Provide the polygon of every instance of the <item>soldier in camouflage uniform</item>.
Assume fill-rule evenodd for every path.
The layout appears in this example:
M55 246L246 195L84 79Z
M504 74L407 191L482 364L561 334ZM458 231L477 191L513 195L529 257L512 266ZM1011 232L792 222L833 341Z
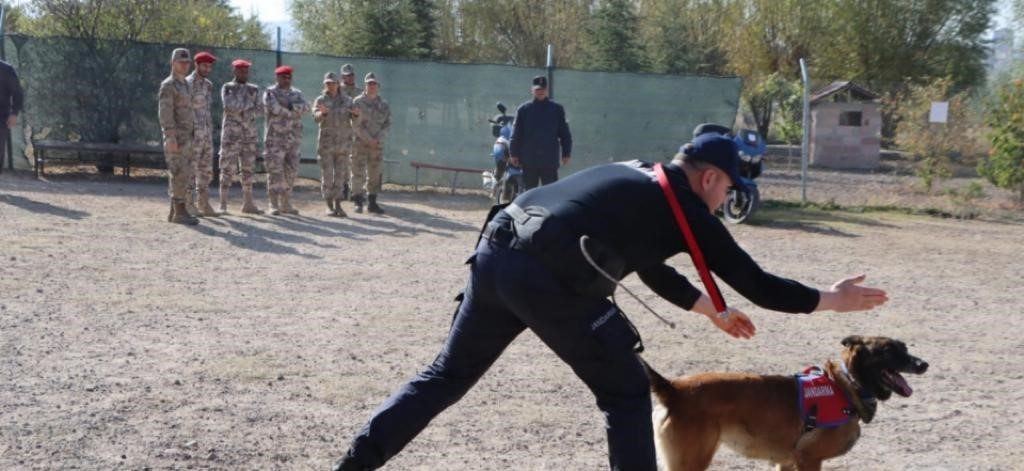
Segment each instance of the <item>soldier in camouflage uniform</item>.
M257 157L258 131L255 118L263 116L264 108L261 100L259 86L247 82L251 63L242 59L232 61L234 80L223 85L221 92L221 98L223 105L223 117L219 165L220 169L220 185L219 202L222 213L227 210L228 197L234 176L240 167L243 202L242 212L248 214L263 214L253 200L253 193L255 162Z
M199 52L194 57L195 69L186 79L192 95L192 103L195 117L193 147L194 158L193 163L194 183L198 197L195 201L198 211L198 216L209 217L218 215L209 204L209 184L212 179L213 167L213 127L210 106L212 102L212 94L213 84L207 79L216 60L215 56L207 52ZM192 192L189 188L187 199L192 198Z
M172 51L171 62L171 75L161 82L158 94L158 116L163 136L163 144L169 179L169 195L171 199L171 210L168 218L169 222L193 225L198 224L198 220L187 212L185 200L188 183L192 178L192 166L191 162L194 125L194 116L191 97L186 77L191 63L190 53L187 49L179 48Z
M302 115L310 110L310 106L304 99L300 90L291 86L293 69L289 66L282 66L275 69L277 83L267 88L264 94L264 104L267 116L264 156L268 174L268 192L271 208L271 214L299 214L290 204L290 196L298 170L302 137Z
M359 116L354 125L356 141L352 159L352 182L353 200L356 206L356 212L361 212L364 199L368 201L367 211L380 214L384 212L377 202L377 197L381 189L381 175L380 171L383 155L383 144L390 126L390 112L388 103L378 95L379 85L374 73L370 72L365 76L366 91L354 100Z
M354 100L357 97L363 92L363 89L357 86L355 82L355 72L354 67L350 64L344 64L341 68L341 74L342 82L341 89L342 93ZM343 183L342 200L349 200L351 184L350 186L350 180L350 174ZM355 137L354 133L351 133L351 138L346 142L347 146L345 151L349 157L350 162L352 153L354 147ZM355 119L351 122L355 125Z
M320 165L322 178L321 192L328 208L328 215L342 217L346 215L341 205L343 184L347 183L349 175L349 154L353 137L351 122L354 109L352 99L340 92L337 76L334 72L327 72L324 78L325 92L315 100L314 107L314 118L319 126L317 157Z

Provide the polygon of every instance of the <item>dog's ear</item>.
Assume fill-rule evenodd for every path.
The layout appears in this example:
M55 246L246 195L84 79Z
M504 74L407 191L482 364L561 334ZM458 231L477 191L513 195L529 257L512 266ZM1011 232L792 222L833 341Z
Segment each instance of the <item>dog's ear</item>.
M862 337L857 335L850 336L845 337L847 338L842 339L841 344L845 347L852 347L853 345L862 344L864 343Z

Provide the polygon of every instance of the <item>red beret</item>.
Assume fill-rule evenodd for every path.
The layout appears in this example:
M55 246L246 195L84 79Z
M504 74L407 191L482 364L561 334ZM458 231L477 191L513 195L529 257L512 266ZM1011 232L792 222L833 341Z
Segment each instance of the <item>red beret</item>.
M212 63L216 62L216 57L208 52L198 52L194 57L194 62L198 64L199 63Z
M290 66L285 65L283 66L278 67L274 70L276 75L280 75L284 74L291 75L293 74L293 68Z
M230 64L234 67L241 67L246 68L251 66L251 63L249 61L242 59L236 59Z

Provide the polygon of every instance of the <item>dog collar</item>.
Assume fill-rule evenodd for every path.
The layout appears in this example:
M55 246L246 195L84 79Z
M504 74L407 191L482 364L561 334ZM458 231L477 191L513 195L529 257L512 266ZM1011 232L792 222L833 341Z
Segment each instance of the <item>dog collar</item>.
M839 363L843 375L846 381L848 381L853 388L859 399L865 402L875 402L877 399L870 393L861 387L849 371L844 361Z

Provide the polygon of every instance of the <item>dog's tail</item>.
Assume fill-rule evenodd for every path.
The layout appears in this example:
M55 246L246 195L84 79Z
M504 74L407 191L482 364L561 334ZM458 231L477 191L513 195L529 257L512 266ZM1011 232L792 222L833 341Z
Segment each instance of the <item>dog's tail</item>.
M670 403L670 398L675 390L669 380L664 377L655 370L642 358L639 359L644 367L650 383L653 394L655 395L659 402L666 405Z

